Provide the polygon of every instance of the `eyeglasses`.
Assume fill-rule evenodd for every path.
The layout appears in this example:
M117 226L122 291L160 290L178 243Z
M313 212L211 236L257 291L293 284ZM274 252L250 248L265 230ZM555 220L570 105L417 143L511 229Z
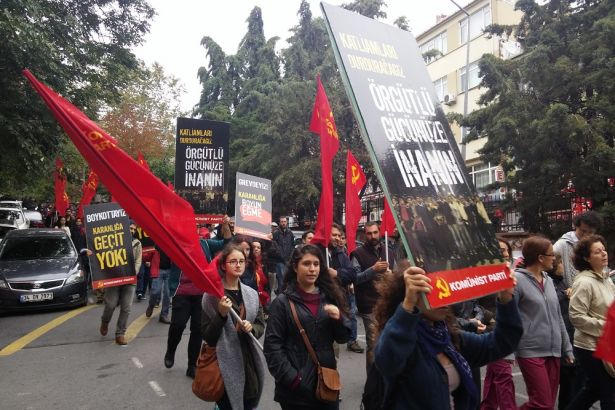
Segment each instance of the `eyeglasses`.
M232 266L236 266L243 265L245 264L245 260L237 260L233 259L226 262L228 264Z

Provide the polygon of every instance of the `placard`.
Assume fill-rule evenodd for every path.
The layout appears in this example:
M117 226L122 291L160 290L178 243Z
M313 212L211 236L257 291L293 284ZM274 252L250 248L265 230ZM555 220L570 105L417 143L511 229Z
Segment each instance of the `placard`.
M366 144L381 186L390 204L407 253L434 278L435 289L426 299L432 308L482 296L512 286L488 215L474 188L445 115L440 105L420 51L411 33L385 24L341 8L321 3L337 62L363 138Z
M176 156L174 186L176 192L193 206L197 223L222 223L227 210L228 192L229 146L230 123L177 117Z
M130 231L130 222L124 210L116 203L103 203L86 206L84 210L84 219L87 248L93 252L89 259L92 278L92 285L94 289L133 284L137 282L132 245L132 237Z
M237 172L236 178L235 219L235 226L234 230L235 234L241 234L268 240L271 233L272 214L271 181L266 179Z

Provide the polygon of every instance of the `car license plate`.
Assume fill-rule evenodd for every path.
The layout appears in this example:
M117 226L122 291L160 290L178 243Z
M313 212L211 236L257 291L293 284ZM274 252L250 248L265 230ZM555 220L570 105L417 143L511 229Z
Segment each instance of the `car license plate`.
M51 292L47 292L45 293L41 293L31 294L21 295L20 297L20 301L23 302L36 302L48 300L52 300L53 298L53 293Z

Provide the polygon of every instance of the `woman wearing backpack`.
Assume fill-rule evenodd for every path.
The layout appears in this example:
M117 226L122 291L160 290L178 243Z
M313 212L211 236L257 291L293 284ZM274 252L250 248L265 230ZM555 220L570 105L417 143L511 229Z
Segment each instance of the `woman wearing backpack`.
M316 246L308 244L294 250L285 275L285 290L271 303L264 345L264 350L269 370L275 380L275 393L274 400L280 403L282 409L303 410L336 410L340 407L338 401L324 402L316 399L317 367L310 354L293 316L291 304L294 304L298 319L322 367L335 369L337 365L332 342L345 343L349 340L351 331L342 291L329 275L322 254Z
M471 367L484 365L489 362L501 358L514 351L522 335L522 327L517 306L513 300L514 288L499 292L497 304L496 325L494 332L479 334L460 331L448 307L427 310L418 294L432 292L431 280L422 269L408 266L406 261L394 273L384 276L377 285L381 296L375 308L376 327L380 333L375 349L375 365L384 379L384 398L389 408L402 410L444 410L448 409L463 410L476 409L480 399L472 378Z
M202 304L203 308L201 330L204 341L210 346L215 346L217 358L225 389L224 396L216 403L220 410L251 410L257 407L263 388L265 360L260 349L247 333L251 333L258 338L263 334L265 325L263 314L259 306L258 293L248 286L243 285L239 280L245 269L246 259L242 249L235 244L227 244L219 257L217 265L224 287L224 296L220 298L204 293ZM229 313L232 308L241 317L245 319L236 324Z

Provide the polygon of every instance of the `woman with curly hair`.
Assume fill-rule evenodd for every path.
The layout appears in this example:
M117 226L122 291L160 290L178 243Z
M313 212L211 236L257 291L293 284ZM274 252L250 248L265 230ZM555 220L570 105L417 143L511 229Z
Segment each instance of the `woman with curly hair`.
M522 333L521 322L516 304L513 300L514 289L508 289L499 293L497 303L496 326L493 332L478 334L462 331L458 327L449 307L427 309L420 294L432 292L431 280L421 268L409 267L408 262L402 262L394 272L383 276L376 286L381 296L375 308L376 330L375 365L383 377L385 401L389 404L387 408L403 410L444 410L448 409L465 410L476 409L480 399L471 372L472 366L481 366L506 356L515 350Z
M309 340L321 366L335 369L337 365L333 347L334 341L340 344L345 343L349 340L351 331L344 295L339 287L329 274L322 255L318 247L308 244L294 250L286 271L284 291L271 303L264 345L264 351L269 370L275 380L275 393L274 400L280 403L282 409L304 410L335 410L339 408L338 402L323 402L316 399L317 368L310 355L293 317L290 304L294 303L298 318Z
M602 333L609 307L615 301L615 285L610 279L608 273L605 269L608 264L608 255L604 238L598 235L592 235L576 243L573 262L575 268L579 271L573 282L569 308L569 314L570 320L575 329L574 336L574 347L575 353L586 376L584 385L567 409L589 409L595 401L600 401L601 410L615 410L615 379L613 375L609 376L601 360L593 357L598 339Z

